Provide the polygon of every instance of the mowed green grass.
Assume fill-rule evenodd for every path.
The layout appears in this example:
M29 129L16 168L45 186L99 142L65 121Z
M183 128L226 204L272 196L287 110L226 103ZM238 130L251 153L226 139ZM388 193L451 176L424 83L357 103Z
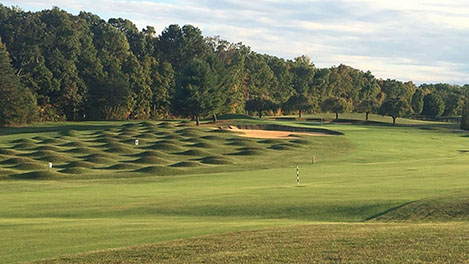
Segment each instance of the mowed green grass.
M232 155L244 147L241 142L231 142L236 136L208 132L208 146L216 145L218 137L229 137L213 156L228 158L232 163L228 164L209 165L201 163L200 167L172 167L179 162L195 161L193 156L180 153L163 153L161 158L170 161L163 168L186 170L183 175L155 176L148 172L140 172L135 167L123 172L95 168L88 176L59 173L56 177L39 180L11 180L20 170L7 165L1 183L0 204L0 257L6 262L29 261L69 254L139 245L209 235L204 242L217 244L217 234L254 229L271 228L288 231L278 241L292 241L306 224L313 224L312 229L329 230L319 222L338 223L344 236L349 236L353 247L353 238L374 232L381 235L367 243L379 245L385 237L392 238L394 234L385 232L387 224L358 224L404 204L425 199L446 199L451 196L465 197L469 190L468 158L469 140L465 134L448 125L419 123L414 125L408 120L408 126L400 127L335 124L325 124L321 127L343 132L345 136L311 137L309 145L279 152L270 149L257 139L253 145L266 149L265 155L250 156ZM417 230L428 226L408 222L394 225L403 230L410 230L407 237L395 236L394 239L405 241L424 241L439 235L431 227L427 237ZM121 123L88 123L87 133L75 127L77 134L68 132L64 139L82 134L89 136L96 131L88 131L90 125L96 130L105 125L112 125L110 133L115 133ZM443 233L456 237L464 235L468 226L465 222L457 224L450 222ZM271 261L261 258L272 250L261 247L263 239L256 239L246 245L260 250L246 255L259 255L253 261ZM0 138L7 147L12 141L26 137L22 134L4 133ZM302 121L277 121L283 125L320 127L320 124ZM340 245L328 255L344 254L352 249ZM433 261L439 260L438 247L444 244L444 239L427 249L436 252ZM54 139L58 125L52 126L42 136ZM180 257L203 259L205 254L190 252ZM153 259L147 250L139 247L142 260ZM300 166L301 184L296 186L296 165ZM177 246L178 242L165 242L154 247ZM138 155L149 150L143 148L124 155ZM94 261L95 255L83 255L83 261ZM398 246L382 253L392 255L399 250ZM274 230L258 231L268 237ZM114 257L112 252L107 255L117 263L120 256ZM190 142L195 138L193 134L182 138ZM309 164L313 155L317 156L317 164ZM124 157L122 153L108 152L111 156ZM233 241L241 240L242 235L233 234ZM180 243L198 244L198 239ZM325 247L310 246L313 252ZM153 257L167 261L164 254ZM462 256L458 254L452 259L458 262ZM211 251L206 254L207 259L213 259ZM18 157L22 150L12 149ZM300 257L290 261L302 262ZM422 255L414 253L414 260ZM91 143L89 148L99 148ZM106 161L120 160L110 158Z

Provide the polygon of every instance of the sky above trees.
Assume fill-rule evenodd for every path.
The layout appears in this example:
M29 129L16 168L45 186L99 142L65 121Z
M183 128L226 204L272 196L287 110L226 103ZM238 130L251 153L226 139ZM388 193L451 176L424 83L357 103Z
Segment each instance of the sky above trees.
M170 24L191 24L200 28L206 36L220 35L224 39L234 42L243 42L255 51L292 59L301 54L309 55L317 67L328 67L342 63L365 70L371 70L375 76L385 78L394 78L404 81L411 80L417 83L442 82L461 84L469 83L469 54L467 50L469 43L469 2L462 0L445 1L441 0L332 0L328 1L312 0L292 0L288 1L274 0L162 0L60 0L8 0L1 3L7 6L16 5L27 11L36 11L57 6L75 14L82 9L97 14L103 18L120 17L132 20L140 29L151 24L159 33Z

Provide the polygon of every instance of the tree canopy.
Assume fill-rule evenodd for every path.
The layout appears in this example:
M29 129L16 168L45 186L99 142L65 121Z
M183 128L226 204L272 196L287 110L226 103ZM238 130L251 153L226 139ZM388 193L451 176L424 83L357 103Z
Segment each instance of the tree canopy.
M26 12L18 8L9 8L0 4L0 34L8 60L3 59L4 69L9 65L9 73L2 76L3 82L11 84L25 96L16 99L28 105L28 111L37 112L39 121L80 120L153 119L173 117L212 117L215 121L217 114L255 112L259 115L280 113L277 108L287 112L298 111L299 117L306 111L313 111L319 104L323 111L335 112L338 119L339 113L357 111L369 114L377 111L383 101L403 100L411 104L414 115L420 115L423 109L426 116L459 116L463 111L465 88L457 85L443 84L423 84L418 87L413 83L389 79L377 79L371 72L359 70L342 64L328 68L318 68L308 56L302 55L290 60L255 52L242 43L232 43L218 37L205 37L200 29L191 25L169 25L159 35L151 25L140 30L131 20L123 18L111 18L107 21L89 12L84 12L74 15L58 8L34 12ZM6 124L30 122L34 119L19 118L20 110L4 110L3 115ZM436 97L438 111L429 113L430 106L435 104ZM424 96L432 94L428 99L424 108ZM195 110L193 102L197 102L199 110ZM0 100L6 101L7 91ZM444 108L441 114L441 104Z

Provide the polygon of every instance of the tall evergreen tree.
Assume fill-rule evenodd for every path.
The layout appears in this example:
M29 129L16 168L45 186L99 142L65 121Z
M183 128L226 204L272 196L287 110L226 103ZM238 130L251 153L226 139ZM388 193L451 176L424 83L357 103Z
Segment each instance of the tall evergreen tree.
M193 59L183 70L177 79L173 105L173 111L177 114L184 116L193 116L197 125L200 125L200 117L213 114L219 107L218 103L216 99L220 96L220 89L217 89L217 74L212 71L209 64L205 61L198 59Z

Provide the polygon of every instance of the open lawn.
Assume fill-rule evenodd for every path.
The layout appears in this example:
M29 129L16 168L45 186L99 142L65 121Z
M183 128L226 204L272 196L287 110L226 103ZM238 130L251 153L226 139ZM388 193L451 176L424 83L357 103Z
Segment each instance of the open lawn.
M5 263L36 260L80 253L86 254L56 259L57 262L117 262L130 259L134 262L231 262L374 262L469 262L466 254L469 209L469 134L459 131L455 125L408 120L400 120L406 125L394 127L383 124L323 123L312 121L277 121L245 119L229 121L235 124L267 124L338 131L344 135L321 137L300 136L296 139L250 139L207 127L197 128L183 122L95 122L39 125L27 128L11 128L0 130L0 242L0 257ZM301 184L296 184L296 165L300 166ZM47 162L54 161L53 172L47 172ZM92 253L86 252L111 248L124 249ZM350 115L350 119L362 119L362 115ZM313 154L317 160L317 164L310 164ZM133 143L137 137L141 141L138 147ZM383 121L380 117L370 116L377 121Z

